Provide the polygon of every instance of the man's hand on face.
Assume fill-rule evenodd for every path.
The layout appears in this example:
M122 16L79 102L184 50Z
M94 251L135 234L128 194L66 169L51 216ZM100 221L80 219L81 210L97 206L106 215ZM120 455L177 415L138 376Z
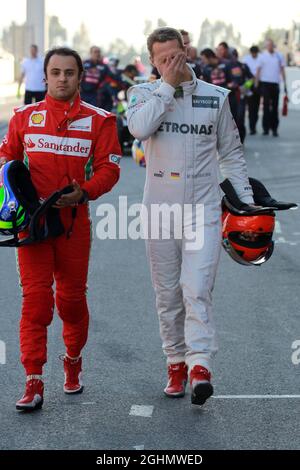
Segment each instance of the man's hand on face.
M81 199L83 195L83 192L80 187L76 180L73 180L72 183L74 190L74 191L68 194L62 195L61 197L56 203L53 207L59 209L70 206L75 206Z
M186 72L186 54L183 52L177 54L172 58L168 58L166 67L163 74L163 80L167 83L175 88L179 86L184 80Z

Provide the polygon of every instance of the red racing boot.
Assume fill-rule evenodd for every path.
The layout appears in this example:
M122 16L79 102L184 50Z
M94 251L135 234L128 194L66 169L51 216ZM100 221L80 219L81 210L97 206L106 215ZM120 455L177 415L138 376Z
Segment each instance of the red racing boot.
M211 378L210 372L205 368L199 365L195 365L192 369L190 373L191 397L192 404L203 405L208 398L213 394L213 387L210 382Z
M164 391L165 395L171 398L177 398L184 397L185 393L185 388L187 383L188 377L188 369L184 361L176 364L168 364L168 376L169 380L167 385Z
M44 386L43 382L40 377L42 376L29 375L31 376L27 376L26 385L25 391L23 396L16 404L16 409L22 411L33 411L41 408L43 404L43 398Z
M64 364L64 368L65 380L63 389L66 394L77 394L82 393L84 387L81 380L82 376L82 357L74 359L70 358L66 355L62 357Z

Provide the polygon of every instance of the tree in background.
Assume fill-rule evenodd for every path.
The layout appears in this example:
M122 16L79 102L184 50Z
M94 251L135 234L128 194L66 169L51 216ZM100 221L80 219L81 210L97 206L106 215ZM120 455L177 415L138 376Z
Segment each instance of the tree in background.
M293 46L291 42L289 37L290 31L282 28L273 29L269 27L263 34L262 32L261 38L258 44L262 51L265 47L265 40L269 38L273 40L277 48L284 56L286 60L287 65L293 64Z
M2 37L2 45L4 49L13 55L15 60L14 65L14 75L16 81L19 78L20 74L20 65L23 58L29 54L26 48L27 29L25 24L19 25L13 22L8 27L3 30Z
M74 34L73 41L73 48L77 51L78 51L82 58L84 59L88 57L90 48L92 45L89 36L88 30L85 24L81 23L79 31L78 31Z
M51 48L55 46L60 46L66 43L67 39L67 30L61 25L58 17L56 16L51 16L49 19L49 48Z
M214 49L220 42L225 41L229 44L230 47L234 47L238 49L240 53L245 53L246 47L242 43L241 35L240 32L235 32L232 24L228 24L223 21L217 21L212 23L207 19L205 19L202 24L200 30L200 34L197 46L198 52L207 47Z
M152 21L146 19L145 22L145 24L143 32L146 38L150 35L153 30L153 26Z
M288 31L285 29L281 28L273 29L269 27L266 31L262 33L261 38L258 44L261 49L263 49L265 44L265 40L269 38L273 40L276 45L280 48L281 48L287 44L287 35Z
M118 58L121 62L122 65L126 65L134 60L134 57L140 54L138 50L133 46L132 45L128 45L123 39L119 38L117 38L110 44L107 50L104 55L108 56L114 56Z
M130 63L134 62L135 57L139 56L146 67L148 67L150 73L149 55L146 44L146 38L155 28L167 26L167 24L162 18L158 18L157 23L153 25L153 22L149 20L145 20L145 24L143 32L145 36L145 43L142 47L138 48L133 45L128 45L123 39L119 38L115 39L104 52L104 55L109 56L113 55L120 59L120 66L124 66Z
M168 24L161 18L159 18L157 22L157 28L160 28L168 26Z

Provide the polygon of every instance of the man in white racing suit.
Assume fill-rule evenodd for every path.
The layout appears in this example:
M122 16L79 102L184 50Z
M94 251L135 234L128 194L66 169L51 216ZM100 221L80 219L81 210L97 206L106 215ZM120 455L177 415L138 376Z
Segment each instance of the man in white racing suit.
M190 66L186 64L186 53L180 33L172 28L159 28L148 37L148 47L152 64L158 68L162 79L132 87L129 91L128 127L134 137L144 142L147 170L143 204L149 212L156 204L179 204L181 208L189 204L193 207L193 217L183 217L181 237L175 236L177 220L174 224L169 237L148 237L146 242L157 306L163 350L167 358L169 380L164 392L169 397L184 397L189 372L192 396L192 403L201 405L213 392L211 377L212 358L217 351L212 313L212 292L221 248L221 211L218 166L224 178L229 178L241 200L246 203L253 204L252 190L249 181L238 130L231 114L228 101L228 90L198 80ZM193 246L187 242L191 233L203 233L203 246ZM204 219L197 219L197 207L204 208Z

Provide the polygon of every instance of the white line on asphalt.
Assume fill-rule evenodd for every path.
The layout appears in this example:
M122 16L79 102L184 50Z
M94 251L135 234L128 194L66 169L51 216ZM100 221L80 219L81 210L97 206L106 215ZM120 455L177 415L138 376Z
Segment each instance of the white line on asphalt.
M275 232L279 234L282 234L282 231L280 222L277 220L275 222Z
M148 417L152 417L153 412L154 408L153 406L147 406L133 405L131 408L129 415L133 416Z
M143 445L139 445L132 447L136 450L144 450L145 448L145 446Z
M288 243L284 237L280 237L275 241L278 243Z
M275 239L275 243L281 243L286 244L290 246L296 246L300 244L300 241L293 241L293 242L285 240L285 239L281 237L280 239L276 240Z
M300 395L215 395L217 396L213 396L213 398L218 399L300 399Z
M95 402L83 402L82 405L94 405L97 403Z

